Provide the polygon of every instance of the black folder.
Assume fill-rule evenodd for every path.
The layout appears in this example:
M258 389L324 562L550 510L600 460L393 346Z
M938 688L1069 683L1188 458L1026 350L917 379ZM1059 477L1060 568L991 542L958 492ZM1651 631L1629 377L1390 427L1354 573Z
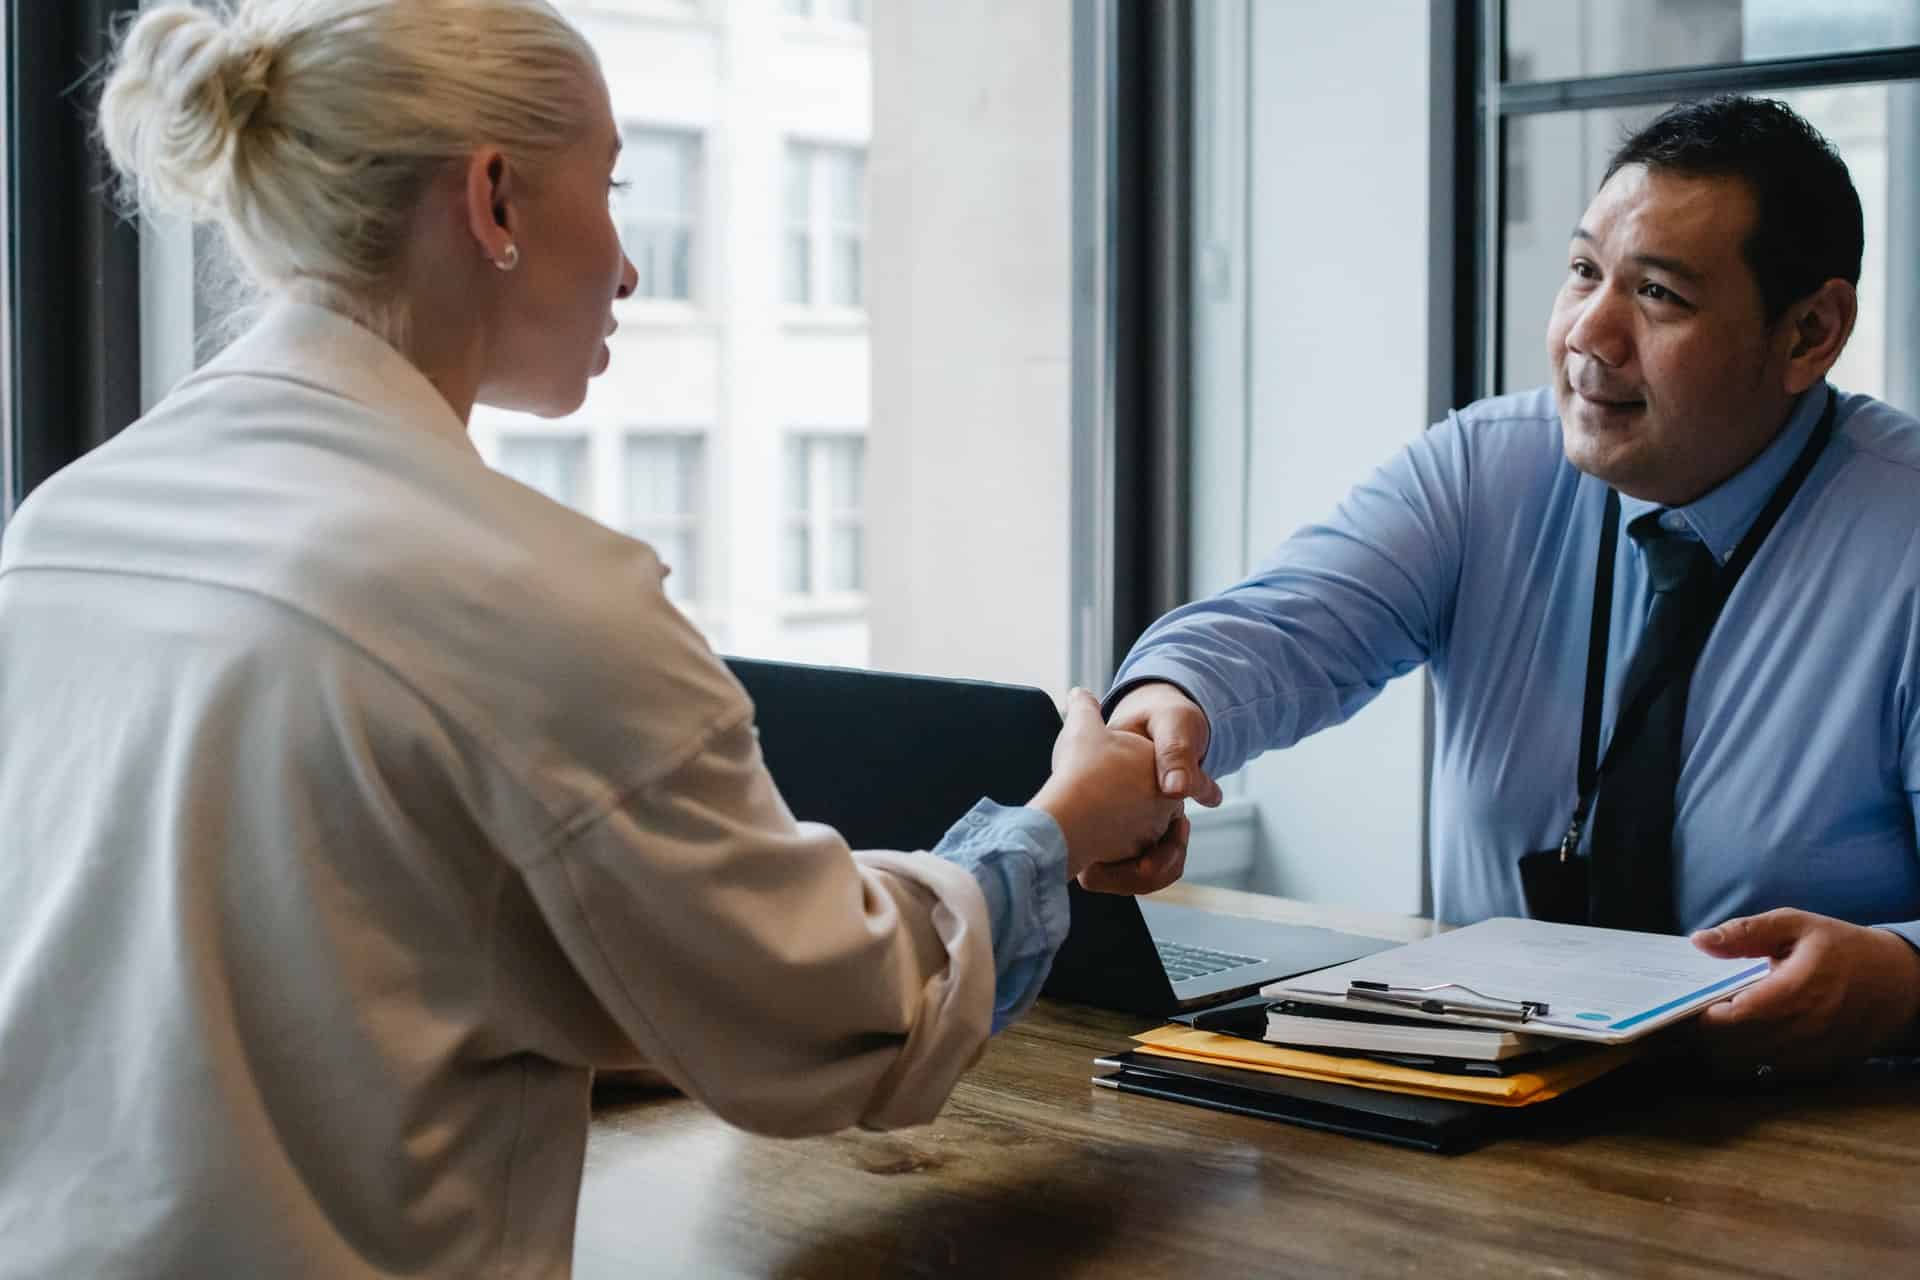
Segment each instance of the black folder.
M1107 1088L1350 1135L1443 1154L1465 1151L1496 1135L1507 1118L1502 1107L1398 1093L1238 1069L1128 1050L1095 1059L1095 1066L1118 1068L1109 1074L1093 1077L1094 1083Z

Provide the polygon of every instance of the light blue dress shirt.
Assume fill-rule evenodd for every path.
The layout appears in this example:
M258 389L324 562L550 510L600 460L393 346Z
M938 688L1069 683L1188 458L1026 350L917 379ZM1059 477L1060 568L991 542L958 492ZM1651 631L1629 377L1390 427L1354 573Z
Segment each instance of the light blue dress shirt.
M1054 955L1066 937L1069 923L1068 862L1064 836L1050 815L1029 807L1004 807L984 798L951 827L932 852L968 870L980 885L987 903L996 969L995 1005L992 1026L996 1033L1032 1005L1046 979Z
M1436 702L1430 809L1435 912L1445 922L1525 914L1517 858L1559 844L1573 810L1594 576L1606 487L1566 463L1552 392L1541 390L1479 402L1448 416L1348 495L1328 521L1300 530L1252 577L1216 597L1178 608L1147 631L1122 666L1115 688L1154 677L1183 686L1208 714L1212 736L1204 767L1217 776L1355 714L1393 678L1429 663ZM1676 795L1675 908L1687 930L1775 907L1793 906L1863 924L1887 923L1920 946L1920 861L1916 861L1915 798L1920 792L1920 422L1866 396L1839 396L1834 437L1732 593L1692 676ZM1824 383L1803 395L1778 438L1746 468L1702 498L1662 517L1694 533L1724 564L1814 429L1828 394ZM1601 750L1609 743L1624 673L1651 605L1642 555L1623 527L1653 505L1622 496Z

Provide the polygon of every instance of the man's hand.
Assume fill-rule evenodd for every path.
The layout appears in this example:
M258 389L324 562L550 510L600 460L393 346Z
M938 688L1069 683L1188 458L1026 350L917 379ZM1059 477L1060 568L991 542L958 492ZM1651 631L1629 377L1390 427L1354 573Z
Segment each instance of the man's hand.
M1764 979L1703 1011L1696 1020L1699 1042L1722 1073L1748 1075L1763 1065L1785 1075L1812 1075L1880 1050L1913 1026L1920 1009L1920 953L1898 935L1798 910L1782 909L1735 919L1691 936L1696 947L1718 957L1768 957L1773 969Z
M1181 800L1163 795L1156 783L1153 747L1139 736L1110 729L1101 721L1098 701L1084 689L1074 689L1069 695L1065 723L1053 749L1053 776L1030 803L1052 816L1061 828L1068 850L1069 872L1088 890L1118 893L1148 893L1174 882L1184 869L1189 830Z
M1162 792L1169 797L1190 798L1210 808L1222 803L1222 789L1199 767L1210 743L1210 727L1204 712L1178 688L1165 682L1148 682L1129 691L1117 704L1108 722L1112 728L1141 735L1153 744L1157 774Z

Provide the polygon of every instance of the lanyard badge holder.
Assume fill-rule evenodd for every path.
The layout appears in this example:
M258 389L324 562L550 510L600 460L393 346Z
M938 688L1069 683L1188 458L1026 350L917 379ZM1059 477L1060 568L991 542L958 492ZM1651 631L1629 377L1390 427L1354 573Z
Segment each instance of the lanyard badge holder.
M1603 706L1619 517L1619 495L1609 488L1603 515L1590 627L1588 664L1575 805L1567 830L1558 847L1526 854L1517 859L1526 907L1531 918L1559 923L1587 924L1591 913L1590 861L1577 851L1600 784L1622 744L1630 742L1663 685L1684 664L1695 662L1729 594L1832 437L1838 395L1830 388L1822 417L1797 458L1716 579L1713 597L1682 653L1644 684L1632 702L1620 710L1605 758L1598 759L1598 735Z

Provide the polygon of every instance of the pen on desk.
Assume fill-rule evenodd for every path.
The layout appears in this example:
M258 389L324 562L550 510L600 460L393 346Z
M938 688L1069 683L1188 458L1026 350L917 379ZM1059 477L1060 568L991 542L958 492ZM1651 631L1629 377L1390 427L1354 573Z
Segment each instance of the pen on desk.
M1547 1015L1551 1007L1546 1002L1508 999L1490 996L1459 983L1441 983L1420 987L1399 987L1383 982L1355 979L1349 982L1346 997L1350 1000L1381 1003L1410 1008L1436 1015L1459 1013L1522 1022ZM1427 994L1441 989L1463 991L1478 999L1472 1000L1443 999Z

